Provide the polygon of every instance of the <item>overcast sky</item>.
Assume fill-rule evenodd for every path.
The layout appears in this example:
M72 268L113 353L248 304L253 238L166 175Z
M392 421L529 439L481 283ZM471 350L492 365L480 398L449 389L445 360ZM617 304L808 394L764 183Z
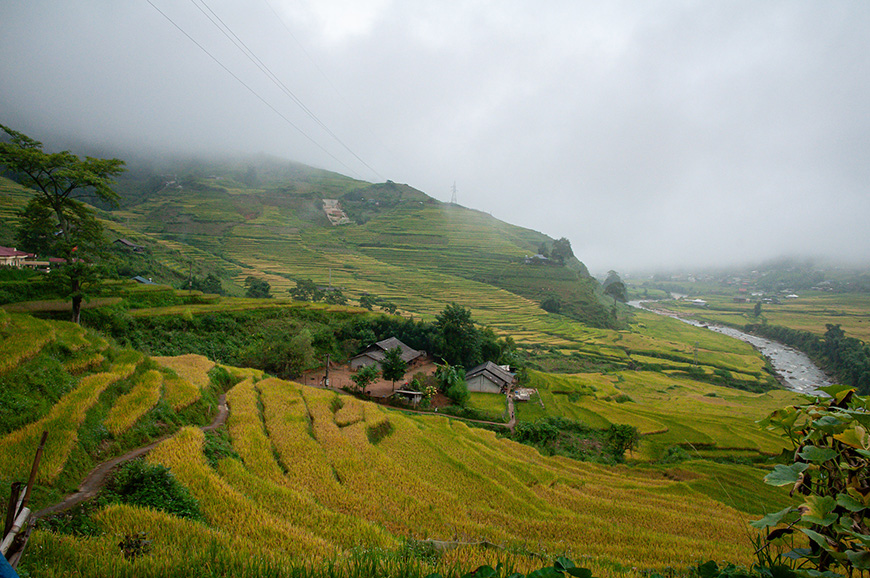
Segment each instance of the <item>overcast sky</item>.
M0 4L0 121L47 143L53 133L106 147L202 152L270 153L371 181L402 181L447 202L455 180L459 203L507 221L571 240L575 253L595 272L677 265L695 266L751 262L782 255L829 255L870 262L870 1L656 1L368 0L3 0ZM248 58L230 39L249 51Z

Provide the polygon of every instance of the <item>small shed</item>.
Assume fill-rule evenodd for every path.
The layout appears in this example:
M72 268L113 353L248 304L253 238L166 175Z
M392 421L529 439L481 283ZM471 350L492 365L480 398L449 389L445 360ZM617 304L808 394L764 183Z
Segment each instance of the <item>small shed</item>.
M515 374L511 373L506 366L500 366L488 360L487 362L476 367L466 373L466 382L469 392L499 393L503 393L507 391L514 382Z
M132 278L131 279L131 280L141 284L149 285L153 285L155 284L152 280L151 278L145 278L141 276L136 276Z
M115 244L120 246L128 250L133 252L140 253L144 251L144 247L140 245L134 243L124 238L119 238L114 241Z
M410 366L422 361L425 357L425 352L414 349L405 344L395 337L391 337L371 345L365 351L350 359L350 368L355 371L362 367L369 365L376 365L379 369L387 351L399 347L402 352L401 357Z
M402 398L409 403L416 406L420 403L424 395L423 392L416 391L403 389L399 389L394 392L394 396Z

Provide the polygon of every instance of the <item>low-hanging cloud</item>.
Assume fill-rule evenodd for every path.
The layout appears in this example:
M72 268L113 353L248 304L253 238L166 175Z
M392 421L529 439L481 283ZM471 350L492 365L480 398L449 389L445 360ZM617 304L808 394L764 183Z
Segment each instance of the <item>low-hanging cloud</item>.
M576 254L595 270L726 264L760 260L786 253L830 256L866 262L870 257L868 174L870 70L870 4L849 2L687 2L531 2L486 0L427 3L393 0L296 0L88 1L65 3L34 0L0 3L0 121L50 143L84 142L110 149L248 153L265 152L366 179L403 181L445 201L455 180L461 204L489 212L501 219L571 240ZM233 45L231 36L243 43L253 59ZM223 34L208 16L232 31Z

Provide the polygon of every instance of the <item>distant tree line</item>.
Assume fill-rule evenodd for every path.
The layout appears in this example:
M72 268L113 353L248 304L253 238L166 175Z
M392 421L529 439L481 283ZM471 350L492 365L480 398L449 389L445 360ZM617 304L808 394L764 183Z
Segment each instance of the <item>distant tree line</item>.
M122 344L152 355L200 354L225 364L258 368L283 378L298 378L304 371L320 366L327 353L336 361L346 360L375 342L394 336L413 348L423 350L450 364L468 369L485 361L516 364L518 359L513 339L498 339L491 329L476 327L468 309L456 303L446 306L433 323L391 315L306 308L288 308L189 315L149 317L132 317L120 306L83 311L88 325L104 331Z
M847 337L839 324L826 324L826 331L823 337L804 331L781 326L762 324L746 325L747 330L801 350L826 369L834 374L840 382L856 388L861 395L870 394L870 346L857 338Z

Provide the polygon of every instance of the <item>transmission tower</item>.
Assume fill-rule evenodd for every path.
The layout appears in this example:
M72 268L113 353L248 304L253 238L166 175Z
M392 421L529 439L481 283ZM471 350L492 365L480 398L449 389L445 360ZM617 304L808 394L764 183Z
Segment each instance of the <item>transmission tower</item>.
M455 180L452 186L452 189L451 204L456 205L457 203L457 190Z

